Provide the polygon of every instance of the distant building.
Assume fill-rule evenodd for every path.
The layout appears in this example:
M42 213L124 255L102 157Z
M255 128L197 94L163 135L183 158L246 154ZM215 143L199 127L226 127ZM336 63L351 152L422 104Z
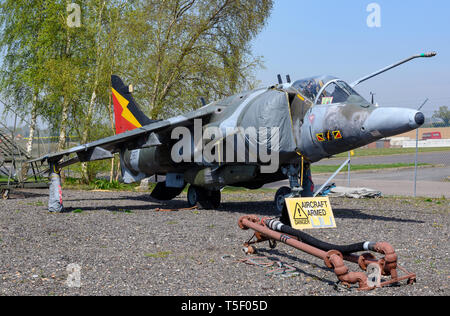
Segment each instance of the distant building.
M419 145L421 147L447 147L450 142L450 127L432 127L428 128L419 128L419 141L421 141ZM374 149L377 148L396 148L411 147L411 141L416 141L416 131L415 130L406 133L380 140L371 144L367 145L366 148ZM441 139L430 139L429 135L436 135L440 134ZM425 146L425 143L424 139L427 140L430 146Z
M438 132L441 134L442 139L450 139L450 127L432 127L428 128L420 128L419 131L419 140L423 140L424 134L426 134ZM412 140L416 140L416 131L410 131L410 132L395 136L398 137L406 137Z

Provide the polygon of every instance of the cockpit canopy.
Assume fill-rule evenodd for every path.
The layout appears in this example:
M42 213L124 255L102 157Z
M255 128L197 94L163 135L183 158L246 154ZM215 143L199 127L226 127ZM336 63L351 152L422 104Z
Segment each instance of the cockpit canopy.
M325 76L312 77L300 80L293 83L293 87L297 89L305 96L316 104L352 103L361 103L370 104L352 88L345 82L335 77L323 75Z

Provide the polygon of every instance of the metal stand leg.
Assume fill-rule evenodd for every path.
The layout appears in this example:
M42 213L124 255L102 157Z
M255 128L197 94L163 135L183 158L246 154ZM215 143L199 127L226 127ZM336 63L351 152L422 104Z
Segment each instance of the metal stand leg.
M61 180L60 171L55 164L50 164L50 183L49 194L48 211L52 213L59 213L63 211L62 191L61 186Z
M331 181L332 180L336 177L343 168L349 163L350 163L351 159L347 159L338 169L321 187L315 192L313 196L316 197Z

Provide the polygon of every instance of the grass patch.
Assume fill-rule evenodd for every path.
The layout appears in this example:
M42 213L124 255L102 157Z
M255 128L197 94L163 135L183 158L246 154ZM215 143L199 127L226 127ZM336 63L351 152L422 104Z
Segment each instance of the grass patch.
M89 184L84 184L81 179L67 177L62 185L63 189L86 190L96 190L119 191L133 191L140 185L139 183L127 184L122 183L115 181L110 182L109 180L101 179L97 179Z
M386 169L390 169L410 167L414 167L416 165L413 163L397 163L393 164L378 164L356 165L351 165L351 171L371 170ZM312 165L311 169L312 173L333 173L340 167L337 165ZM419 163L418 166L431 166L431 164ZM347 172L347 167L344 167L340 172Z
M432 203L438 205L442 205L448 203L448 201L446 197L444 196L440 198L425 198L423 201L427 203Z
M45 205L44 202L40 201L36 201L38 202L34 202L26 203L26 205L31 206L43 206Z
M129 214L133 214L133 212L131 210L127 209L119 209L118 212L121 213Z
M354 158L355 157L379 156L385 156L403 154L415 154L416 150L415 148L375 148L371 149L365 148L367 149L358 149L354 150L355 154ZM436 148L419 148L419 153L436 152L441 152L445 151L446 152L450 151L450 147L438 147ZM348 152L343 153L333 156L335 157L344 158L348 157Z
M129 187L128 186L127 184L121 183L117 181L114 181L110 182L109 180L99 179L98 179L94 181L94 183L90 185L93 186L94 189L99 190L123 190Z
M222 191L222 193L227 194L234 193L251 192L253 193L258 192L263 193L268 192L272 192L273 190L274 189L262 188L255 190L253 190L241 187L232 187L226 186Z
M148 258L166 258L173 253L170 251L165 251L167 252L162 252L145 254L144 256Z

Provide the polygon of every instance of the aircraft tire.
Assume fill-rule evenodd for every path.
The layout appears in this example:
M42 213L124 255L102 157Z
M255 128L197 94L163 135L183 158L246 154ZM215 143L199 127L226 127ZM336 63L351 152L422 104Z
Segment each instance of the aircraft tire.
M188 191L187 196L187 200L190 208L196 206L200 199L199 197L200 193L200 188L192 185L190 185Z
M287 197L291 194L292 191L291 188L287 187L282 187L276 192L275 196L275 200L274 201L276 209L278 213L278 214L282 214L284 209L286 208L285 199Z

